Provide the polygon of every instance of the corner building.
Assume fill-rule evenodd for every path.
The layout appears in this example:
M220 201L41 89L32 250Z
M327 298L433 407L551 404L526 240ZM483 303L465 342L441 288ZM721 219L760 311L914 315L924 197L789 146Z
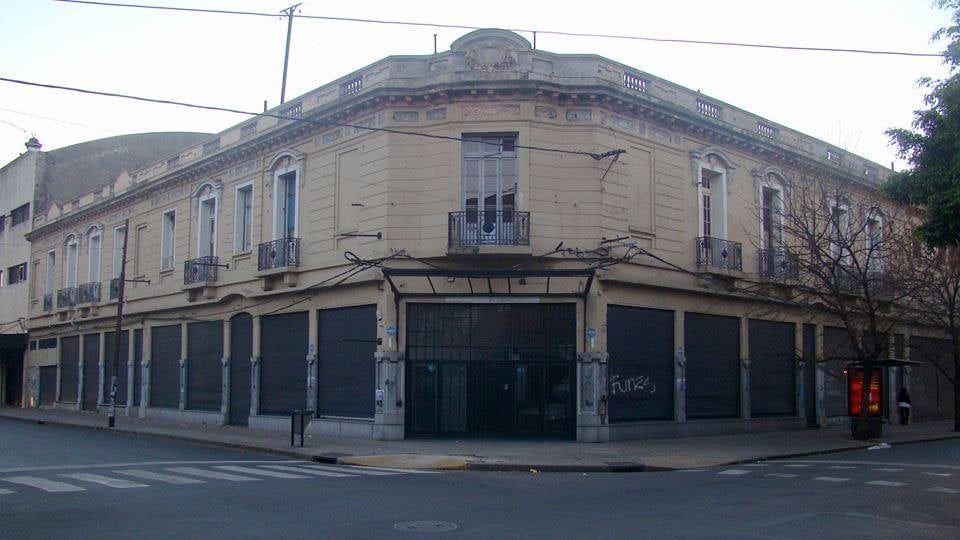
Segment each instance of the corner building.
M807 174L834 175L872 189L890 172L874 163L667 81L595 55L560 55L539 50L511 31L483 30L464 35L439 55L388 57L118 180L109 198L80 198L76 204L51 208L32 232L33 257L48 278L47 302L31 303L31 337L57 340L58 406L96 411L108 398L123 224L129 219L126 294L119 400L129 414L288 429L291 409L313 409L317 415L309 429L321 434L386 439L413 437L526 437L600 441L641 437L798 428L839 418L823 366L809 362L821 347L830 323L739 295L723 283L782 279L761 249L764 229L756 209L781 180ZM101 283L79 283L76 272L100 263L115 279ZM594 265L598 257L623 255L631 246L648 254L613 265Z

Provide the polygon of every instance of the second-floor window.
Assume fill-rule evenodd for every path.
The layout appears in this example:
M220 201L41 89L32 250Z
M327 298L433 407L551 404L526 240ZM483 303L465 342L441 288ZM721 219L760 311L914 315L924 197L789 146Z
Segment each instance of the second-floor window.
M516 134L504 134L502 135L465 135L462 147L462 202L465 213L465 225L469 228L476 228L480 238L487 236L496 237L499 229L511 227L516 209L516 196L518 189Z
M700 186L701 220L701 236L708 237L725 238L725 198L723 190L723 179L722 174L715 171L703 169L701 173Z
M123 248L125 232L125 228L121 226L114 229L112 261L112 278L119 278L123 262Z
M850 256L849 233L850 226L849 219L849 208L843 203L838 203L831 208L830 224L830 240L831 254L835 261L842 264L848 261Z
M217 220L217 197L214 195L208 195L198 200L198 221L197 226L198 236L197 240L198 244L197 253L199 257L212 256L216 256Z
M769 185L763 185L761 189L761 249L773 250L781 247L783 242L782 233L782 191L776 187Z
M8 284L14 284L18 283L25 282L27 278L27 263L22 263L17 265L13 266L8 269Z
M87 282L98 282L100 278L101 233L99 229L95 228L89 231L87 237L87 261L88 265L87 272Z
M55 285L56 255L55 251L51 250L47 254L45 272L44 291L44 295L53 294Z
M869 270L874 271L880 270L882 257L882 242L883 238L882 219L879 213L873 213L869 218L866 225L866 244L867 266Z
M277 174L275 181L276 182L274 202L275 206L274 229L274 239L297 237L298 189L297 170L293 170Z
M238 253L249 252L252 248L252 219L253 187L251 183L237 188L236 193L236 203L234 251Z
M162 214L161 243L161 269L168 269L173 267L174 263L174 242L176 226L176 210L168 210Z
M65 248L64 286L67 288L73 288L77 286L78 254L78 242L75 237L71 237L67 242Z

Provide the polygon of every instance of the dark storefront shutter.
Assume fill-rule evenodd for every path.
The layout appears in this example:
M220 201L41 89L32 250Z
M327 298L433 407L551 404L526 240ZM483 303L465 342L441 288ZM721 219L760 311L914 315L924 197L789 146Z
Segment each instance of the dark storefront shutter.
M83 398L82 409L93 411L97 410L98 400L100 389L99 370L100 334L84 334L82 342L84 356L83 379Z
M179 408L179 399L180 370L179 365L182 333L180 325L168 325L151 328L150 396L149 405L153 407Z
M796 369L795 324L749 319L750 396L751 416L787 416L796 414Z
M79 381L79 348L80 344L79 336L68 336L60 339L60 401L67 403L76 403L78 396L77 394Z
M376 366L374 355L377 346L376 305L319 311L318 398L318 413L324 415L369 418L374 417Z
M824 374L824 414L828 417L846 416L848 412L847 407L847 379L844 371L847 365L856 355L849 335L845 329L836 327L823 327L823 360L820 364Z
M56 398L57 366L44 366L39 368L39 381L40 405L50 405L54 404Z
M688 418L735 418L740 416L739 318L691 313L685 313L686 379L686 410Z
M251 363L253 335L253 319L248 313L241 313L233 317L230 322L231 326L230 336L231 341L229 419L229 423L237 425L247 425L251 403Z
M289 415L292 410L306 408L306 361L309 327L308 316L305 312L265 316L261 320L260 402L260 413L267 415Z
M673 358L674 338L674 311L611 306L608 308L607 335L609 355L608 380L609 417L611 422L624 422L644 420L668 420L674 417L674 362Z
M118 375L118 384L117 405L125 405L127 402L127 387L129 348L129 331L122 331L121 338L120 361ZM104 402L109 402L109 398L115 347L115 332L109 332L105 334L104 353L104 370L105 374L103 384L103 390Z
M222 399L222 376L221 361L223 354L223 323L218 321L192 323L188 324L187 381L187 409L195 410L220 411Z
M910 344L910 358L923 364L911 367L910 382L913 418L919 419L947 417L953 414L953 391L948 379L940 370L945 368L951 373L952 360L949 353L949 343L942 340L911 335Z

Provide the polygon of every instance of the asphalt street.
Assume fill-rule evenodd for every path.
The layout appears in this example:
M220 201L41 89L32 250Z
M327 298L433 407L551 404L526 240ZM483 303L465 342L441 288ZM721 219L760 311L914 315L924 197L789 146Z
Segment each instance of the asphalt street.
M128 539L207 538L249 539L280 538L466 538L475 539L545 538L810 539L960 539L960 440L914 444L879 450L836 453L817 457L682 471L608 474L459 472L425 473L314 464L269 455L124 434L0 419L0 539L64 538Z

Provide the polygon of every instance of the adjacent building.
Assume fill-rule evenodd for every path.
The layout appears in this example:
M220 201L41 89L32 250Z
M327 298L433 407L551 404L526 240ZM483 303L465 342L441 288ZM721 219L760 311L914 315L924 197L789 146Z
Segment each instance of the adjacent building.
M29 264L35 269L28 310L31 339L55 345L30 356L30 368L56 372L56 406L95 411L106 402L117 342L120 348L119 401L129 414L286 429L292 410L313 410L312 430L322 434L387 439L411 437L529 437L601 441L636 437L796 428L845 416L843 374L832 376L814 360L834 332L828 322L739 293L729 283L789 278L758 209L774 200L785 179L808 175L839 177L870 190L890 172L880 165L725 103L597 55L549 54L508 31L484 30L464 35L439 55L391 56L118 178L111 186L48 206L35 217ZM113 328L124 267L124 326L118 341Z
M102 198L111 196L111 185L123 171L138 169L180 148L210 135L191 133L149 133L118 136L86 142L51 151L42 151L42 144L34 137L25 144L27 151L0 169L0 404L11 405L53 403L56 395L56 368L24 371L24 353L28 344L26 326L29 304L38 300L34 295L39 264L31 267L31 246L24 236L32 230L33 216L45 214L51 204L71 205L82 195L95 192L94 197ZM41 355L41 349L53 355L57 340L46 339L32 342L35 357ZM25 384L32 402L23 400Z

